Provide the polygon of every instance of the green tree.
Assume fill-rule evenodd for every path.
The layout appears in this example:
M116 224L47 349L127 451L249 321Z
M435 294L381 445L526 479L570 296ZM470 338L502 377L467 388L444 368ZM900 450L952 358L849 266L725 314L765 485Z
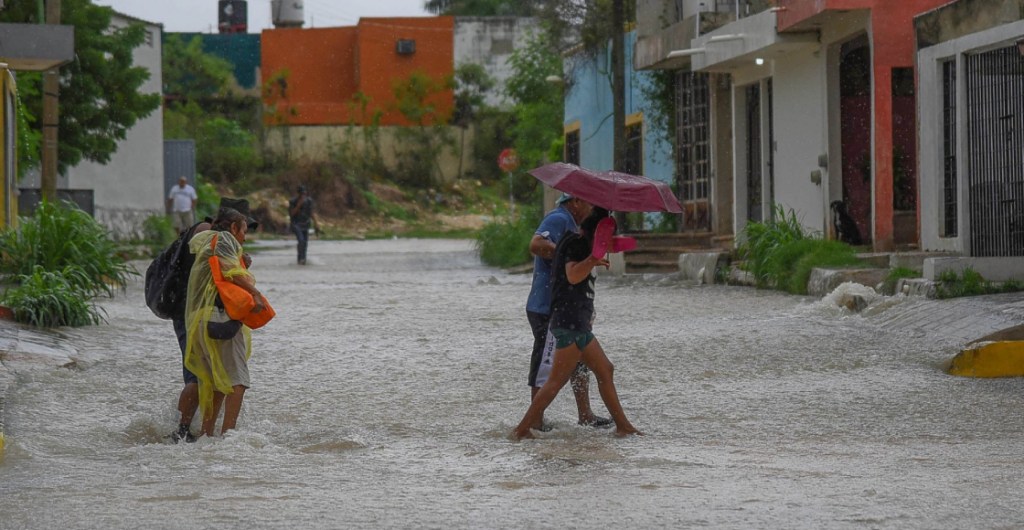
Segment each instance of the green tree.
M150 75L145 68L133 66L133 50L145 41L145 29L140 23L121 27L111 27L112 8L93 5L90 0L62 0L62 23L74 26L75 61L60 68L60 88L58 168L62 173L84 159L103 164L107 163L117 148L117 143L138 120L147 116L160 106L160 93L142 94L139 90ZM37 3L29 0L8 2L6 9L0 12L0 22L23 23L39 23ZM42 98L24 101L28 127L40 129ZM18 81L21 89L33 93L40 93L41 77L26 76ZM38 153L20 152L20 162L29 166L38 160Z
M520 172L535 167L545 162L551 144L562 136L563 96L561 87L548 81L552 77L560 77L562 73L561 57L544 37L538 34L533 36L524 47L516 50L510 59L512 74L506 82L506 92L515 103L513 110L515 122L512 128L513 143L520 161ZM521 175L515 189L520 197L537 188L534 179Z
M465 137L467 129L476 122L478 117L485 107L486 94L493 90L495 83L494 79L488 75L483 66L473 63L465 63L456 68L454 79L456 87L454 101L455 105L452 117L452 123L460 127L461 133L459 141L459 162L457 178L462 178L463 174L462 155L465 149Z
M169 102L169 106L179 102L198 101L213 96L224 96L228 91L233 78L232 66L229 62L219 57L203 52L201 37L195 36L187 43L178 35L171 35L165 41L163 47L163 91Z
M401 148L395 176L399 181L409 184L423 186L432 184L436 180L443 179L439 158L446 148L452 148L454 141L447 126L450 117L439 111L433 101L436 95L452 88L452 79L435 79L420 71L415 71L407 78L396 81L393 86L395 100L393 106L414 126L397 128L396 133Z
M257 139L252 133L241 128L236 121L217 117L204 121L200 126L196 137L197 149L197 164L202 174L213 181L224 183L241 180L250 175L258 167L259 159L256 151Z

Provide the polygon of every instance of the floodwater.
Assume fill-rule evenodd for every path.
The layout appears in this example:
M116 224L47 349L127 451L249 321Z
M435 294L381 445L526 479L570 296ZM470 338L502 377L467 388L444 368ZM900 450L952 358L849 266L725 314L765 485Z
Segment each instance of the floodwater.
M526 369L531 337L523 309L530 278L481 266L469 241L399 241L311 242L309 266L295 266L292 246L257 252L253 271L279 316L253 335L252 380L237 431L193 444L170 445L162 438L174 428L181 366L171 324L153 317L144 306L140 283L104 304L110 325L59 331L78 351L76 367L19 370L6 404L7 454L0 467L0 528L544 528L625 527L802 528L1005 528L1024 526L1019 479L1024 460L1024 381L953 378L939 369L959 345L880 326L878 317L848 315L830 302L738 287L688 285L664 276L598 280L596 333L616 366L616 381L627 415L647 436L625 438L577 425L570 392L559 395L546 417L556 428L534 440L511 442L507 436L527 407ZM604 412L592 382L593 406Z

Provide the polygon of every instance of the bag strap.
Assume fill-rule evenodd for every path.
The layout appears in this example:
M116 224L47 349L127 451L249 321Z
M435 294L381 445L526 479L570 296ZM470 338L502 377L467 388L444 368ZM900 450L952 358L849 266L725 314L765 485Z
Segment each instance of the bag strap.
M214 236L211 240L211 258L215 257L215 249L219 234L215 232ZM239 260L239 264L242 268L247 270L244 259L243 260ZM218 261L219 263L219 258Z

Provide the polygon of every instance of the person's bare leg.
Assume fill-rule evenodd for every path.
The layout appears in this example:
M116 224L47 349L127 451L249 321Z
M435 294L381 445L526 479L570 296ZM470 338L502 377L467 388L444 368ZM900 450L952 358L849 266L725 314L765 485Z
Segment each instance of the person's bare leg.
M224 394L214 391L213 396L212 405L209 411L204 411L203 423L202 425L201 436L212 436L214 432L216 422L220 412L221 405L224 399Z
M593 339L584 349L582 353L582 358L585 364L594 372L602 399L616 425L616 435L643 434L629 422L621 406L613 380L614 366L605 354L597 339Z
M228 431L235 428L238 416L239 416L246 387L239 385L234 385L232 393L226 396L224 402L224 418L221 433L222 435Z
M183 425L191 425L196 411L198 407L198 385L195 383L189 383L185 385L180 394L178 404L178 408L180 415L179 423Z
M533 437L530 429L542 415L561 389L569 380L574 369L579 361L580 353L577 347L574 345L555 351L551 372L547 381L536 393L525 415L512 434L513 438L517 439Z
M535 429L540 430L543 426L543 411L532 426L531 424L531 429ZM534 400L537 394L541 387L531 387L531 402Z
M574 371L571 378L571 383L577 406L578 416L578 423L586 425L592 423L595 417L590 404L589 389L589 374L585 371Z

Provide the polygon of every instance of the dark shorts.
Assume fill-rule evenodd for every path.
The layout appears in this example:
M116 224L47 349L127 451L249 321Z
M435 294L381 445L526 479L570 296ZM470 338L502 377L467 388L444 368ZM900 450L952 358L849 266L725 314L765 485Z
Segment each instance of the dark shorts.
M555 338L556 344L555 345L556 349L562 349L574 344L582 351L591 342L595 339L594 333L588 331L572 330L559 328L551 330Z
M183 379L185 384L197 384L198 380L196 376L184 366L184 358L186 347L187 332L184 320L172 319L173 325L178 341L182 357L182 365Z

